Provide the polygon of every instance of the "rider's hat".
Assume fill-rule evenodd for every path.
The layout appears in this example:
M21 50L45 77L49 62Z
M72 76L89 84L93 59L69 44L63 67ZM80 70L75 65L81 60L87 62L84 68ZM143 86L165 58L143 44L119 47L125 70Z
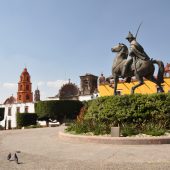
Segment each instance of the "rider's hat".
M135 39L135 38L131 32L129 30L128 36L126 37L127 41L129 39Z

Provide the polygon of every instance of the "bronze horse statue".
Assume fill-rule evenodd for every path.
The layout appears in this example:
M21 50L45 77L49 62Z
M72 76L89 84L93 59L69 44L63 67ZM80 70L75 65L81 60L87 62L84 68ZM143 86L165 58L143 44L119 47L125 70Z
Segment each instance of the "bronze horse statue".
M135 76L139 83L131 88L131 94L134 94L136 88L144 84L144 82L143 78L145 78L153 82L159 87L159 91L161 92L165 92L164 91L161 85L164 81L163 79L164 71L164 65L162 61L154 60L143 60L138 58L134 61L136 62L131 62L127 72L125 73L125 77L127 78ZM111 47L111 51L117 53L115 58L113 62L112 69L112 77L114 80L114 95L118 94L117 93L117 86L119 79L121 76L123 67L127 60L128 56L128 49L126 45L122 43L120 43L112 48ZM157 64L159 68L158 72L157 79L153 76L155 69L154 64ZM106 79L109 80L110 78Z

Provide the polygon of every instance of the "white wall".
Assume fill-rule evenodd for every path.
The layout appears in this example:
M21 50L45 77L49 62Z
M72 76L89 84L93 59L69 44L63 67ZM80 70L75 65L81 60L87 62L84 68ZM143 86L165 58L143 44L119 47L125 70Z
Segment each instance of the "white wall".
M82 101L86 101L90 100L95 99L100 96L99 95L98 93L96 94L89 95L79 96L79 100Z
M24 113L25 111L25 107L28 107L28 113L33 113L35 112L34 103L14 103L16 104L12 104L0 105L0 108L5 108L4 119L4 120L0 121L0 125L4 127L5 127L5 122L6 120L6 129L8 129L8 120L12 121L11 122L11 128L15 128L17 126L16 121L17 106L18 107L20 108L20 113ZM10 107L11 109L11 115L8 114L9 110Z

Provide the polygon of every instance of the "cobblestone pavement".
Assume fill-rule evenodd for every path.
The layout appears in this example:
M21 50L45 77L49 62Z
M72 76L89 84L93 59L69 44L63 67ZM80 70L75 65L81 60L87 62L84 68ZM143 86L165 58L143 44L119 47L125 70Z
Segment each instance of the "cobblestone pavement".
M63 131L64 127L60 126L61 127L29 129L19 130L0 131L0 170L67 170L103 170L107 169L112 170L132 170L170 170L170 145L119 145L87 143L83 143L70 141L63 141L58 138L58 132ZM7 156L9 152L14 152L16 151L21 151L18 155L20 164L16 164L15 162L11 161L12 162L7 161Z

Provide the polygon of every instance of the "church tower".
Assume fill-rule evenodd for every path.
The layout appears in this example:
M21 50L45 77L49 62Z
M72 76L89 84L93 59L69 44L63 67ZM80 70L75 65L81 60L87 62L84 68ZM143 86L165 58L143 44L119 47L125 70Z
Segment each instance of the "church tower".
M35 102L40 101L40 92L37 86L37 90L36 88L34 95L34 100Z
M33 102L32 86L32 84L30 80L30 76L27 70L27 68L24 68L24 69L20 77L20 79L18 83L17 101L18 102L20 103Z
M80 83L81 89L80 88L81 94L82 95L90 95L94 93L97 89L97 83L98 77L94 75L86 73L84 76L80 76L80 81L81 79Z

